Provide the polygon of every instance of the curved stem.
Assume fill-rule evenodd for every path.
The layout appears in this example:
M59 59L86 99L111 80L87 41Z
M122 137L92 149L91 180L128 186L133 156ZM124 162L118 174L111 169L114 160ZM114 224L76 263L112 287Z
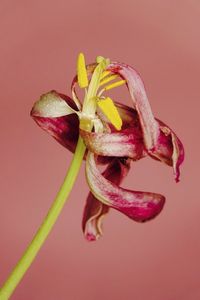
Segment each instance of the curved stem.
M47 238L61 211L73 186L81 166L85 151L85 146L80 136L79 138L75 153L72 161L68 170L68 172L60 189L47 215L44 220L30 244L6 281L3 286L0 290L0 300L6 300L10 297L28 269L39 251L41 247Z

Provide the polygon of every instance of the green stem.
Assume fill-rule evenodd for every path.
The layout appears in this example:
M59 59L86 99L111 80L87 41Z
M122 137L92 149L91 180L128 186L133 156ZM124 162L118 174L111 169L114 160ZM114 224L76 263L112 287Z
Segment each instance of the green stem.
M80 136L79 138L75 153L67 174L61 187L47 215L44 220L30 244L27 248L25 252L0 290L0 300L6 300L10 297L28 269L39 251L41 247L47 238L61 211L73 186L81 166L85 151L85 146Z

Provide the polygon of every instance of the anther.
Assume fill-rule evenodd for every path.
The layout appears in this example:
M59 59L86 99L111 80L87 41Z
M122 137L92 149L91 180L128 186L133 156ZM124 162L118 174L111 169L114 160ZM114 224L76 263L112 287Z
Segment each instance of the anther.
M88 85L88 80L86 67L85 63L85 59L83 53L81 53L78 55L77 64L77 69L78 83L81 89L82 88L86 88Z
M111 98L108 97L104 99L99 99L97 102L98 107L100 108L103 113L112 124L117 130L120 130L122 126L122 120L116 107L114 103Z

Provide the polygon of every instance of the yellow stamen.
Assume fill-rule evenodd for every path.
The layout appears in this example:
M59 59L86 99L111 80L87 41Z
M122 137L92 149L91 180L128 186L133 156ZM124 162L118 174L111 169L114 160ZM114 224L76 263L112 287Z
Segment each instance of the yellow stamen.
M117 130L120 130L122 126L122 120L114 103L111 98L107 97L108 98L98 100L97 103L97 104L103 113L109 120L112 124Z
M101 86L117 78L119 76L117 75L113 74L115 75L108 76L100 82L100 86Z
M122 81L118 81L105 87L104 90L106 91L114 88L122 85L126 83L126 80L120 80Z
M107 70L103 72L101 76L101 80L102 79L111 73L111 71L107 71Z
M88 85L88 80L86 67L85 63L85 59L83 53L81 53L78 55L77 64L77 69L78 83L81 89L82 88L86 88Z

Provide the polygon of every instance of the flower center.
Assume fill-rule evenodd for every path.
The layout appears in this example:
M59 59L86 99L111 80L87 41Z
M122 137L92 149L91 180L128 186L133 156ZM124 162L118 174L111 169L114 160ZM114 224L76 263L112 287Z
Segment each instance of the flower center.
M101 111L116 129L120 130L122 125L122 121L117 109L114 103L110 97L104 97L103 93L116 87L120 86L126 82L125 80L122 80L111 83L109 83L118 78L118 74L113 74L109 71L106 70L111 61L102 57L97 57L96 60L97 64L93 72L90 81L88 78L88 74L83 53L80 53L78 57L77 64L77 73L78 83L80 88L85 89L85 94L84 98L82 111L80 115L80 128L91 131L94 125L95 131L101 129L100 123L96 121L98 118L96 114L97 106ZM101 89L99 92L99 87Z

